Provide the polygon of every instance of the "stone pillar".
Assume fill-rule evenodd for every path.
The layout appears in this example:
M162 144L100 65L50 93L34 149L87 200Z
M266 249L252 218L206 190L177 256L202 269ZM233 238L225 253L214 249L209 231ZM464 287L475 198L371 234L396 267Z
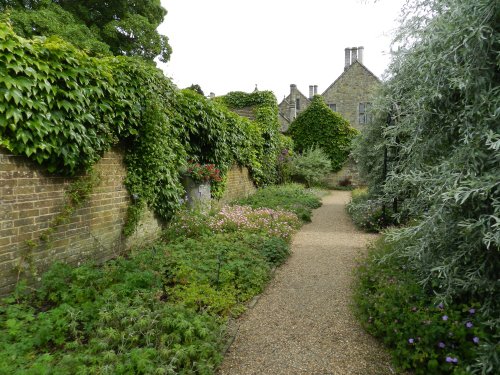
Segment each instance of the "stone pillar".
M350 65L351 53L351 52L350 48L345 48L345 66L344 70L347 70Z
M358 61L363 64L363 56L364 48L363 46L359 46L358 49Z
M351 64L358 60L358 51L357 47L352 47L351 50Z

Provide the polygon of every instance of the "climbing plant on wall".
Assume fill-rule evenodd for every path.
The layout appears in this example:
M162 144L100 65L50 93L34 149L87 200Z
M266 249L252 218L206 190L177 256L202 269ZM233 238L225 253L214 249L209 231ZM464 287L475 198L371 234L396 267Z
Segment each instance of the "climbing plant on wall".
M179 173L188 156L202 162L217 164L224 176L234 162L250 168L257 183L272 183L276 160L273 155L279 147L276 100L271 93L250 94L256 106L257 121L250 121L231 112L223 102L207 99L191 90L179 90L153 65L137 58L119 57L90 57L57 37L28 40L17 36L8 24L0 22L0 145L14 153L24 155L53 173L72 175L88 169L113 145L121 143L125 149L128 174L125 182L134 202L129 212L128 234L132 231L144 207L150 206L160 218L168 219L179 205L183 194ZM224 178L214 190L216 196L221 196L224 186Z
M352 139L358 134L357 130L350 126L348 122L337 113L328 108L323 98L317 95L313 98L309 107L304 111L300 113L290 126L289 132L293 140L298 151L303 151L316 146L320 147L328 156L332 164L332 169L335 171L340 169L345 162L350 152Z

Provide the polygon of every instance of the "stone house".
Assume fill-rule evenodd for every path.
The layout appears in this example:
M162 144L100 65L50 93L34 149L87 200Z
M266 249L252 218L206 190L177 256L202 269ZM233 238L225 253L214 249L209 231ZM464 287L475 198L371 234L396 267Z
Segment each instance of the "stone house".
M353 127L360 129L363 125L371 122L370 109L373 95L377 89L381 85L381 81L363 64L363 55L364 47L354 47L352 48L345 48L345 64L344 71L321 95L331 109L341 114L344 118L348 120ZM297 115L308 107L313 96L318 94L317 91L318 85L313 85L309 86L309 97L302 94L295 84L290 84L290 93L279 105L279 118L282 132L287 131L290 124L297 116Z

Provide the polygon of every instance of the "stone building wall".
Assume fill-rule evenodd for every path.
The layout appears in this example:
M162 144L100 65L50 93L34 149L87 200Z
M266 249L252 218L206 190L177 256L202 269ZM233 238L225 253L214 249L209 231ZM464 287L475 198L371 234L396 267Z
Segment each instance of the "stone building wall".
M53 262L60 261L76 265L85 260L93 259L99 262L112 258L124 250L156 238L160 231L160 225L151 212L145 215L136 232L126 240L122 234L122 230L129 201L129 195L123 183L126 173L123 161L123 154L119 151L108 152L95 166L95 170L100 179L87 202L73 213L66 224L55 225L54 221L60 214L65 205L67 189L75 179L45 174L33 163L21 156L12 155L4 149L0 149L0 296L12 290L17 280L19 268L27 269L34 265L39 274ZM41 239L47 228L56 229L47 242Z
M352 126L360 130L363 125L359 123L359 103L372 102L373 96L376 91L380 86L380 81L363 66L358 62L354 62L322 95L327 103L336 104L336 111L349 121Z

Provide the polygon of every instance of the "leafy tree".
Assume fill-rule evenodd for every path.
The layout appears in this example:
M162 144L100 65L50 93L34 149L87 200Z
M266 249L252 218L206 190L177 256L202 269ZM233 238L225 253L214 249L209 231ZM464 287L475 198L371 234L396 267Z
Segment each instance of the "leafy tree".
M9 10L17 33L25 37L31 37L37 35L58 35L81 48L87 49L94 53L102 53L109 50L116 55L140 56L148 60L153 60L158 55L162 61L168 61L171 53L171 49L167 37L159 34L156 30L166 15L166 11L161 5L159 0L145 0L141 1L127 0L113 0L104 2L96 0L0 0L0 11Z
M385 149L389 151L387 179L381 178L383 157L359 159L371 189L387 201L399 198L399 214L412 218L412 225L390 232L389 237L395 244L395 254L404 258L427 292L436 295L439 301L458 303L480 302L482 313L493 331L498 333L500 302L498 283L500 232L500 130L499 126L500 90L500 64L498 56L500 50L499 5L497 0L414 0L408 4L407 13L395 43L398 47L393 57L389 77L380 100L379 110L385 113L364 136L357 154L383 153ZM495 373L499 370L498 347L493 343L487 343L481 347L482 357L473 369L484 373Z
M309 107L304 111L294 120L290 126L289 132L294 142L297 151L301 152L314 147L318 146L324 150L331 162L333 171L341 169L349 154L351 147L351 141L358 132L349 125L348 121L343 118L337 113L332 111L326 104L324 100L321 96L317 95L313 99Z

